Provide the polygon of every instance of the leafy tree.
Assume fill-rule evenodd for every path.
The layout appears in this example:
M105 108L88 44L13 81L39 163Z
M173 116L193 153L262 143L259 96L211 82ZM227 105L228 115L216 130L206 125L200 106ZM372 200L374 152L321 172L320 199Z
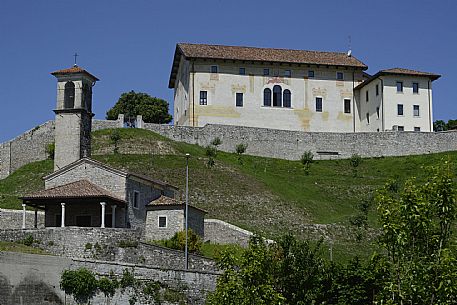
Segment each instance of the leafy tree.
M432 168L426 182L422 184L413 178L406 181L403 190L399 191L389 183L377 193L376 198L382 227L381 244L387 251L390 275L384 291L383 300L389 300L391 304L455 304L457 300L457 283L455 279L456 271L456 255L450 248L451 229L456 219L456 195L454 181L449 169L443 168Z
M449 120L447 123L447 129L450 130L456 130L457 128L457 120Z
M354 178L355 177L357 177L358 173L358 168L361 163L362 163L362 159L360 155L356 154L353 154L350 159L350 163L352 168Z
M110 120L116 120L119 114L123 114L127 117L135 117L138 115L142 115L144 122L161 124L168 123L172 120L172 116L168 112L169 103L168 102L159 98L149 96L149 94L138 92L132 91L122 94L117 102L107 113L106 118Z
M177 232L168 240L165 240L165 246L173 249L185 251L185 240L186 236L185 234L185 230ZM199 253L201 247L202 241L199 235L195 233L192 229L188 229L188 251L191 253Z
M117 280L115 279L111 279L107 277L103 277L98 280L98 287L100 291L104 294L106 301L108 304L108 300L113 297L119 285Z
M220 144L221 146L222 142L220 138L218 137L214 138L211 142L211 145L215 146L217 148Z
M205 147L205 155L208 157L207 164L208 167L211 168L215 165L215 160L214 160L217 154L217 150L216 147L212 146L213 145L209 145Z
M300 159L300 160L304 167L305 175L309 175L310 171L311 164L313 161L314 156L312 152L310 151L305 151L302 155Z
M62 273L61 278L60 285L61 289L65 291L66 294L72 295L75 300L78 304L84 304L89 302L97 292L98 286L97 280L93 272L85 268L80 268L76 270L66 270Z
M436 131L446 131L448 128L447 124L442 120L436 120L433 124L433 130Z
M240 164L243 164L242 156L246 151L248 145L247 144L239 143L241 144L237 144L235 148L235 153L236 153L238 157L237 157Z

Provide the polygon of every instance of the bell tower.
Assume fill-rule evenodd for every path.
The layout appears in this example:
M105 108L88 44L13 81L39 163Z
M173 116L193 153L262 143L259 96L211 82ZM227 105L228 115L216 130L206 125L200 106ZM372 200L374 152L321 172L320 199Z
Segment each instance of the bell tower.
M57 170L84 157L90 157L91 151L91 127L93 114L92 111L92 88L98 79L88 72L75 64L73 67L57 71L50 73L57 78L57 103L55 111L55 147L54 170Z

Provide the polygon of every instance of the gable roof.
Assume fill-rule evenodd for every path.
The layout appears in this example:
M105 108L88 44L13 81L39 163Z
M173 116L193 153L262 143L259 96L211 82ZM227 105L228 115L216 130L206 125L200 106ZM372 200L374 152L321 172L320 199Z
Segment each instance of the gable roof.
M210 59L235 60L259 62L306 64L349 67L360 68L364 70L368 68L365 64L353 56L349 56L343 52L329 52L287 49L265 48L237 46L214 45L202 44L178 43L175 50L174 59L170 76L169 84L169 88L173 88L179 66L181 55L188 59Z
M76 65L73 66L73 67L65 69L58 70L50 73L52 74L50 75L59 76L57 75L76 74L84 74L96 81L99 81L99 79L84 69Z
M47 180L53 178L71 170L72 169L77 166L84 163L90 164L102 169L119 175L126 178L133 177L149 182L153 184L178 190L178 188L172 185L162 181L151 178L147 176L127 171L117 169L107 165L95 160L86 157L78 160L61 168L46 176L42 179Z
M355 89L359 89L370 83L372 81L380 76L385 75L403 75L410 76L427 77L431 79L433 81L441 77L441 75L429 72L425 72L414 70L402 68L390 68L392 69L387 69L381 70L374 75L372 76L364 82L355 87Z
M125 200L120 199L110 192L86 180L80 180L45 190L38 191L32 194L26 195L19 198L24 200L55 199L67 199L90 198L105 198L110 199L114 201L125 203Z

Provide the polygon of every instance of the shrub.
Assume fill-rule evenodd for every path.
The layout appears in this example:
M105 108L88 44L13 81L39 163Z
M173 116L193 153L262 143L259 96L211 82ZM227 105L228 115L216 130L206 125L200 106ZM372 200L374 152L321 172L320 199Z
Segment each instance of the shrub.
M300 159L300 160L304 167L305 174L308 175L309 175L310 168L311 164L313 161L314 156L312 152L308 150L303 153Z
M241 144L237 144L235 148L235 152L238 156L238 160L240 164L243 164L242 155L243 154L245 153L248 146L247 144L239 143Z
M350 163L352 167L353 172L353 176L356 177L358 173L357 169L362 162L362 160L361 156L357 154L353 154L350 159Z
M119 151L117 150L119 150L118 145L121 138L121 137L120 133L118 129L114 129L111 133L110 136L110 140L114 145L114 151L113 151L116 155Z
M106 277L103 277L98 280L98 287L99 289L105 296L107 298L113 297L119 284L118 283L115 279L110 279Z
M55 154L55 143L51 143L46 146L46 153L48 157L48 159L54 160Z
M66 294L72 295L76 302L80 304L88 303L96 293L98 287L98 283L93 272L85 268L80 268L76 270L66 270L62 273L61 278L60 285L61 289L65 291Z
M127 288L128 287L134 287L136 281L134 277L133 272L131 272L127 269L124 269L123 274L120 281L119 286L123 289Z
M168 240L165 240L164 244L166 247L178 250L185 250L185 230L184 230L174 234L174 236ZM198 235L190 229L188 231L188 251L191 253L199 253L200 251L201 246L202 242L200 236Z
M121 248L137 248L139 243L135 240L122 240L118 242L118 246Z
M86 243L85 246L85 250L91 250L92 248L92 244L90 243Z
M32 246L34 242L34 239L32 235L31 234L27 234L26 237L20 242L27 246Z
M213 146L209 145L205 147L205 154L208 158L207 165L210 169L211 168L213 167L215 163L214 158L215 158L217 154L217 149Z
M221 139L218 137L214 138L211 142L211 145L215 146L217 149L217 146L221 145L222 143Z

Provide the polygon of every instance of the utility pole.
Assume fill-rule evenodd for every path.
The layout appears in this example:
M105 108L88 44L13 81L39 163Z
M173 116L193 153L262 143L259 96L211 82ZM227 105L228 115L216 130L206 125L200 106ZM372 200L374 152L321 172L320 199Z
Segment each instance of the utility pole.
M189 164L188 166L190 154L186 152L186 189L185 208L185 270L188 270L188 191L189 173Z

